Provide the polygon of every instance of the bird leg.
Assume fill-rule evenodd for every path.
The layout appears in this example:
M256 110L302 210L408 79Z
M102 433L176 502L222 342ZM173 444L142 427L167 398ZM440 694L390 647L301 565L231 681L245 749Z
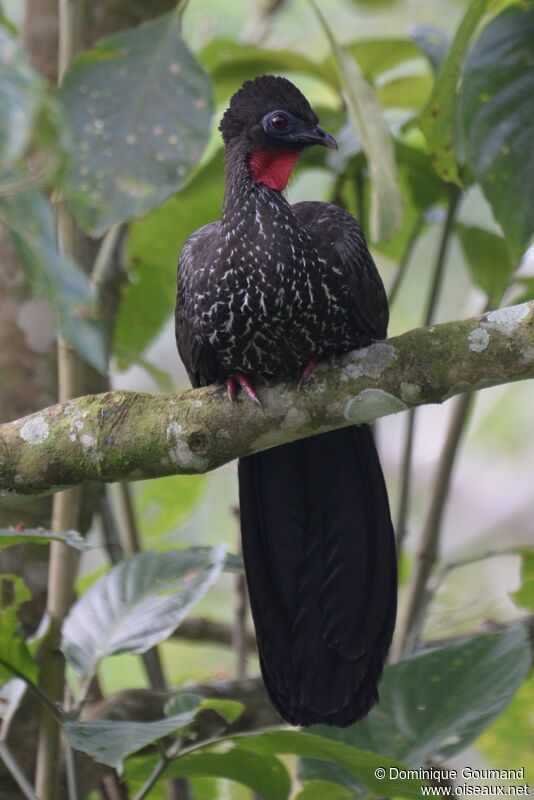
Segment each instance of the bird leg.
M226 385L227 393L228 397L231 402L235 402L237 398L237 387L235 379L232 377L226 378Z
M300 390L304 384L308 382L312 374L316 368L320 361L319 357L312 357L307 363L304 367L300 375L297 388Z
M261 408L262 404L258 397L252 384L248 378L242 372L236 372L234 376L227 378L226 385L228 396L231 402L235 401L237 397L237 382L247 397Z

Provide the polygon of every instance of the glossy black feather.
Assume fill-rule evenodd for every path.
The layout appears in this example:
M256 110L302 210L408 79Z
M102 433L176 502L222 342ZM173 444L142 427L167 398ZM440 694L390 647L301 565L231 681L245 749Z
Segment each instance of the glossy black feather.
M370 431L365 426L325 434L242 458L239 467L243 549L263 678L273 703L287 722L303 725L322 723L346 726L365 714L377 699L377 686L393 631L396 603L396 561L386 488ZM177 345L193 386L224 380L239 370L254 378L297 374L312 357L344 352L385 337L389 316L384 288L358 224L348 212L330 203L306 202L290 206L280 192L252 180L247 159L256 147L265 147L265 132L256 124L268 108L283 108L308 120L317 120L303 96L281 79L266 77L246 84L242 92L235 95L222 123L226 146L226 192L221 220L202 227L187 241L180 255L176 319Z
M367 426L320 435L241 459L239 466L241 519L245 564L264 680L274 705L285 719L295 725L328 724L345 726L364 716L377 701L377 686L393 631L396 607L396 568L394 541L385 486L371 433Z

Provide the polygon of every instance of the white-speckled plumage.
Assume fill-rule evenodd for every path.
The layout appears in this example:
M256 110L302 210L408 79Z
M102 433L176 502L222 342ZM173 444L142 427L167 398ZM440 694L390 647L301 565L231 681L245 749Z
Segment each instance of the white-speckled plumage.
M311 357L349 350L385 336L387 324L387 307L382 285L358 224L350 214L334 204L306 202L290 206L280 192L252 180L245 155L228 148L226 193L221 221L206 225L189 238L182 251L179 264L177 315L177 337L180 353L194 384L204 384L228 377L238 370L253 375L295 374Z

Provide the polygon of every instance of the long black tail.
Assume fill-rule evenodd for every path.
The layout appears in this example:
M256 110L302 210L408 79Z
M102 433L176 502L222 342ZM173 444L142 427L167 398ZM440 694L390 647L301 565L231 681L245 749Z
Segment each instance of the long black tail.
M365 715L378 700L377 686L392 637L396 613L396 563L394 539L386 489L372 434L366 425L331 432L275 448L241 459L239 466L241 521L245 566L263 679L273 704L284 719L295 725L327 724L346 727Z

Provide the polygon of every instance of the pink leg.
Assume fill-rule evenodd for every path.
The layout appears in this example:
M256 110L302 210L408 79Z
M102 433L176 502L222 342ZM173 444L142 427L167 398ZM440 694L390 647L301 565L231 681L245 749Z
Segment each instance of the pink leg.
M298 389L301 389L304 384L308 382L309 379L319 363L320 360L319 357L312 357L304 367L301 373L298 384Z
M237 398L237 387L235 379L233 377L229 377L226 381L226 386L228 397L231 402L235 402Z
M246 395L251 400L260 407L262 407L261 401L259 399L252 384L246 376L240 372L235 373L235 378Z

